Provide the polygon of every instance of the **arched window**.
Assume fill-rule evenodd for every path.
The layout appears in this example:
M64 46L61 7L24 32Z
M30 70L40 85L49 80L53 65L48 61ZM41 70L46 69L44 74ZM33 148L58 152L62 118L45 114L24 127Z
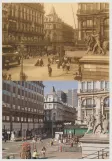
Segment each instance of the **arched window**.
M96 107L95 100L91 98L89 98L85 99L82 103L82 107L93 108L91 107Z
M105 19L104 22L104 26L109 26L109 19Z
M106 97L104 100L104 107L109 107L109 97Z

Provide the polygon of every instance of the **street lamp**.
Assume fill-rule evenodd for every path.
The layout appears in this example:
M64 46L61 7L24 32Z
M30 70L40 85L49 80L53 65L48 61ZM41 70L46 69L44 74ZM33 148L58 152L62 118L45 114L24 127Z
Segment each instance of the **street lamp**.
M23 71L23 54L25 47L23 43L23 41L21 41L19 48L19 52L21 52L21 64L20 77L20 81L25 81L26 80L26 76L24 72Z
M55 114L55 112L54 114L52 110L52 137L53 139L53 134L54 132L53 127L54 123L53 125L55 118L54 120L55 116L54 118Z

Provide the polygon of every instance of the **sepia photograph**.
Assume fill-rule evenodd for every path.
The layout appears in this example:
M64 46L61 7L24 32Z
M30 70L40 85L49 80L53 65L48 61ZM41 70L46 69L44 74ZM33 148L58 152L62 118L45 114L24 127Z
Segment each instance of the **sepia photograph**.
M84 3L2 3L2 74L3 80L22 81L29 80L27 81L48 80L82 80L86 81L99 80L109 80L109 3L89 3Z
M109 115L110 111L109 96L109 81L90 81L92 82L84 81L83 82L77 81L9 81L3 80L3 87L2 91L3 95L2 116L2 158L5 159L72 159L109 159Z

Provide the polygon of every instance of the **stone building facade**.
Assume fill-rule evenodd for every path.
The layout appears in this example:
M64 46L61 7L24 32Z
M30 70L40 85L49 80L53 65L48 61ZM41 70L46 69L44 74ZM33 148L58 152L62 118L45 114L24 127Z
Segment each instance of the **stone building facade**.
M95 114L96 113L100 110L102 114L104 114L108 120L109 118L109 107L110 109L109 104L109 82L105 81L98 81L94 82L78 82L78 112L77 119L79 124L84 123L86 123L84 119L87 115Z
M50 12L49 14L45 16L44 23L45 35L45 39L46 39L50 42L50 46L47 48L50 48L58 52L64 48L64 46L73 46L74 44L74 29L69 25L63 22L61 18L60 19L56 12L54 7L52 7Z
M58 130L62 130L64 123L69 122L70 122L74 123L76 118L75 116L76 112L75 114L75 108L74 108L66 103L62 102L61 98L59 97L58 96L55 91L52 91L52 92L46 95L44 99L44 104L45 120L46 125L47 123L47 127L50 131L52 127L52 123L53 121L53 126L55 130L53 131Z
M83 40L85 36L85 33L92 34L90 33L98 32L100 31L102 38L108 40L109 38L109 3L78 3L78 9L77 13L78 23L79 37L78 35L79 40Z
M2 108L2 126L3 130L10 131L14 130L16 132L24 133L25 136L26 130L29 130L36 129L38 134L44 130L44 123L43 125L44 117L44 86L42 82L40 81L33 82L9 81L3 81L3 88L2 92L3 98L2 103L3 101Z
M21 41L23 41L26 48L27 52L35 52L41 49L43 38L44 40L44 5L41 3L34 3L36 4L30 3L2 3L2 31L3 35L2 36L2 44L5 45L11 45L16 48Z

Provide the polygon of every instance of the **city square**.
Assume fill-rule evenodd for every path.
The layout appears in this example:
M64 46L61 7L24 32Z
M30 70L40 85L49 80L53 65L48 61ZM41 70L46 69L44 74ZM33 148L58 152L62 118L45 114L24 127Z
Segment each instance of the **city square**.
M2 19L3 25L2 31L3 35L2 44L2 50L3 80L26 80L30 81L35 80L89 80L109 80L109 3L74 3L67 5L66 3L52 4L41 3L31 4L28 3L26 4L3 3L2 8L2 12L3 14ZM61 6L65 6L65 8L62 14L61 10Z
M3 81L3 108L2 137L2 154L3 158L25 158L20 156L27 143L30 148L30 157L34 156L33 155L35 149L38 154L38 158L43 158L42 148L45 147L46 151L44 158L53 159L61 159L69 158L67 159L84 158L99 158L97 159L105 158L109 158L109 92L109 82L105 81L89 82L81 82L71 81L67 82L57 81L34 81L30 82L28 81L24 82L18 81ZM86 148L88 146L89 150ZM101 121L98 123L97 121Z

